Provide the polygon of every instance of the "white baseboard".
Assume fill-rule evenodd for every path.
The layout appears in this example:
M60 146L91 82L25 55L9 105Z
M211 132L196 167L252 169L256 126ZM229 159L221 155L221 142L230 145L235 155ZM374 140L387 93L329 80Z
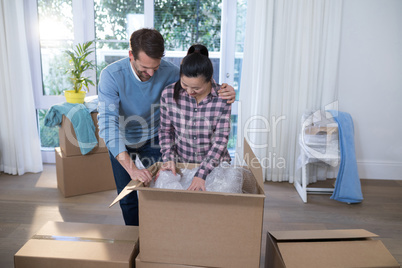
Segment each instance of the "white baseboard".
M54 164L55 162L55 151L53 150L43 150L41 151L42 155L42 162L45 163Z
M358 170L360 178L365 179L373 179L394 180L402 180L402 163L398 162L383 162L363 161L357 161Z

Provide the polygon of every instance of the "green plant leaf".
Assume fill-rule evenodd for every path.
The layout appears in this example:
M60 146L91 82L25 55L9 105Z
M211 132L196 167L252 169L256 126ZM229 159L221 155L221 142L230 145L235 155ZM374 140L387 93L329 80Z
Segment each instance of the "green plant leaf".
M89 41L84 43L80 43L70 50L65 51L66 55L69 56L70 68L67 68L66 71L70 76L71 82L72 80L74 90L78 93L84 85L88 91L89 89L88 84L94 85L94 82L87 76L85 76L84 72L90 70L95 70L95 65L93 60L89 60L88 58L93 52L94 54L94 49L91 47L94 41Z

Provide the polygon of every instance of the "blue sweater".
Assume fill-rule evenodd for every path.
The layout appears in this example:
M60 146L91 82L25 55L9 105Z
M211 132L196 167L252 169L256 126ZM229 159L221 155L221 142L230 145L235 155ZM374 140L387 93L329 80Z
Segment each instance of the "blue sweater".
M99 101L98 108L99 112L98 117L99 133L100 137L104 139L107 147L115 158L121 152L127 151L125 145L133 145L140 144L158 135L158 131L160 119L160 98L162 90L167 86L179 79L179 68L175 65L169 62L162 60L159 68L149 80L144 82L139 81L134 75L130 63L129 58L125 58L108 66L102 71L98 88L98 95Z

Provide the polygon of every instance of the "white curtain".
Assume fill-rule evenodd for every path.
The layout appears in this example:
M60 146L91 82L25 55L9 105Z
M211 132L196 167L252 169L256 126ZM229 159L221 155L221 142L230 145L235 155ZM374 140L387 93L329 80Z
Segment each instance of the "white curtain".
M0 92L0 171L15 175L21 175L27 172L39 172L43 170L40 145L36 122L34 100L25 32L23 0L0 0Z
M301 127L301 116L306 111L332 108L336 106L337 94L337 82L342 6L342 0L248 0L246 31L244 54L242 69L238 125L238 139L236 156L241 158L243 149L241 142L246 138L262 164L265 181L285 181L294 182L295 177L300 177L296 165L299 152L298 137Z

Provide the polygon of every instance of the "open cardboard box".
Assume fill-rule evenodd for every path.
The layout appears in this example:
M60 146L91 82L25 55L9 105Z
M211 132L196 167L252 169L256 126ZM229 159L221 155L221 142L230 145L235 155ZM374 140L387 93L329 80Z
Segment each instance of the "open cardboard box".
M236 194L212 192L197 192L182 190L158 189L145 187L133 181L128 184L126 188L115 200L112 204L118 201L127 194L134 189L138 190L139 204L139 216L141 252L141 261L148 262L213 267L259 267L265 194L263 182L261 165L245 140L244 145L244 159L253 175L258 188L258 194ZM161 164L157 163L149 168L152 174L156 174ZM177 167L193 168L195 164L178 164Z
M399 264L386 248L381 241L372 239L373 237L377 237L377 235L362 229L348 229L344 230L314 230L272 231L267 233L267 240L265 260L265 268L297 268L348 267L378 267L400 268Z
M48 222L14 255L14 262L15 268L68 268L72 267L89 268L95 267L108 268L129 268L133 267L138 251L138 227L134 226L105 225L99 224L57 222Z
M73 126L71 122L67 117L63 115L61 125L59 129L59 141L60 147L64 155L68 157L73 156L82 156L82 154L78 142ZM95 134L98 144L87 154L104 153L109 153L105 143L103 139L99 137L99 132L97 116L99 114L96 112L92 112L91 115L95 129Z

